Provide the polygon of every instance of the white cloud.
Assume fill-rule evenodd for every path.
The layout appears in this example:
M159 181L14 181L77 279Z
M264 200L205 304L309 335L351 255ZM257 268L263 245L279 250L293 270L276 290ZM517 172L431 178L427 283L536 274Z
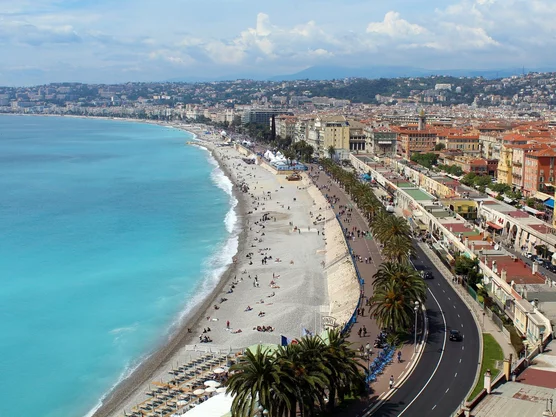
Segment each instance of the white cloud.
M373 22L368 24L366 31L368 33L386 35L393 38L400 38L404 39L409 37L423 35L428 33L427 29L416 24L413 24L401 18L399 13L394 11L389 11L385 16L383 22Z

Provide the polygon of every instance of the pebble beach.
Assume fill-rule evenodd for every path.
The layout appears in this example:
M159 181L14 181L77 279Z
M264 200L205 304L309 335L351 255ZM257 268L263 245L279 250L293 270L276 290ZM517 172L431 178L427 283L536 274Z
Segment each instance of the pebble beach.
M107 397L94 416L120 416L145 399L150 381L167 381L171 370L203 352L236 352L254 344L265 343L280 344L281 335L291 339L299 338L306 332L320 334L331 316L337 326L342 326L352 314L359 296L359 289L355 273L341 229L323 195L312 183L308 175L303 173L301 181L288 181L285 175L277 175L263 162L249 164L244 161L248 154L246 149L231 145L221 146L220 138L202 134L200 130L175 124L173 127L186 129L196 134L199 140L198 145L207 148L234 185L234 194L238 201L237 214L241 227L237 254L210 297L184 320L180 329Z

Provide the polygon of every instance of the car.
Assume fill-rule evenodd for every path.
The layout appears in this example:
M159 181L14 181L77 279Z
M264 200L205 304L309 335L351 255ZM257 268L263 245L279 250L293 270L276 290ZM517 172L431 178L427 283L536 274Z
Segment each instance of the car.
M421 277L424 279L431 279L433 278L433 274L431 272L427 271L421 271Z
M460 341L464 338L458 330L451 329L449 333L449 340L452 341Z

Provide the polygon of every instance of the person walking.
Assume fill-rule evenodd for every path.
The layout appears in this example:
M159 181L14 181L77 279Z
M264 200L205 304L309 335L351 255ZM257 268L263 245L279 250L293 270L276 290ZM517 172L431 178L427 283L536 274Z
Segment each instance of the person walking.
M392 389L394 384L394 378L392 374L389 381L389 388Z
M228 320L226 324L226 328L229 329L230 327L230 321Z
M367 335L367 330L365 324L363 327L363 334L365 338ZM362 309L363 311L365 310L363 309Z
M398 363L401 363L401 358L402 354L401 351L398 351L397 355Z
M362 333L362 328L359 328L358 333L359 337L361 337Z

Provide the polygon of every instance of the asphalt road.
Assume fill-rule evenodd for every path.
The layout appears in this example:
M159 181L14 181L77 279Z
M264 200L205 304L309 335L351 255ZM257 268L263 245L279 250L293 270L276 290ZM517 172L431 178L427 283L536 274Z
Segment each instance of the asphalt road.
M449 417L459 406L473 385L479 361L479 334L471 313L463 302L430 260L419 247L415 247L416 257L412 260L417 269L433 272L434 279L427 280L429 291L425 305L429 321L429 336L421 359L411 375L390 399L372 415L377 416L386 416L423 417L428 416ZM463 336L463 342L449 341L448 332L451 328L459 330Z

